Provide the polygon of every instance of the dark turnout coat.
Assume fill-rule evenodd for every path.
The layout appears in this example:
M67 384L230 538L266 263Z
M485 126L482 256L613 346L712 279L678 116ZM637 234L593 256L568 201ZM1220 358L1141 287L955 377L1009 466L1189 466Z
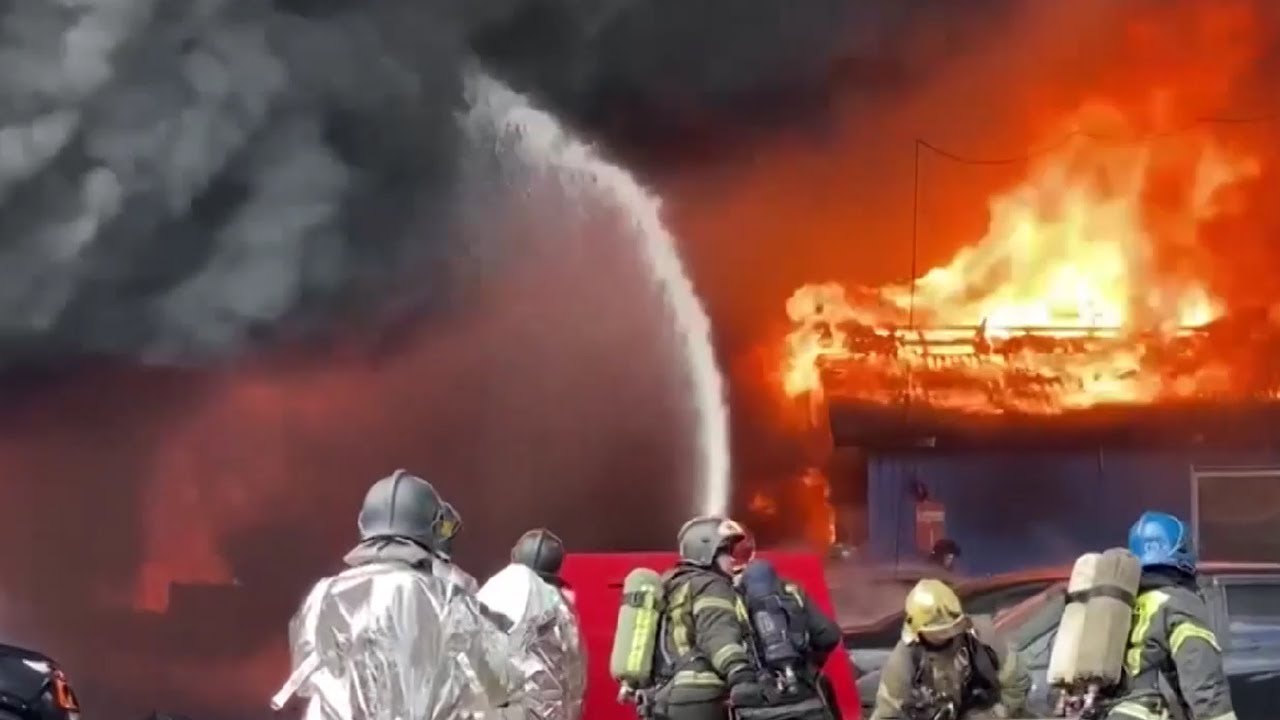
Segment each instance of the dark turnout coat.
M747 647L743 612L730 577L713 569L681 564L666 573L663 578L666 611L662 630L659 674L664 676L665 700L671 704L722 702L726 697L730 679L754 677Z
M930 650L904 630L904 637L895 647L883 667L871 720L911 720L913 705L928 696L954 702L962 720L976 720L980 718L1015 717L1024 710L1033 680L1016 650L986 621L974 619L970 628L956 643L944 650ZM985 690L979 698L978 688Z
M1135 606L1125 663L1127 682L1121 701L1113 707L1108 720L1157 720L1167 708L1176 716L1194 720L1236 720L1217 638L1211 629L1209 610L1190 576L1151 572L1144 574Z

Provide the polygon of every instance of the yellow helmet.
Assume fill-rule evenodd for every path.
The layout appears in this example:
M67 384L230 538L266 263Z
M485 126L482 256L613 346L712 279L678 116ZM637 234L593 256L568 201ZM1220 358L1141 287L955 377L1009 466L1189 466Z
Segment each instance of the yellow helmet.
M911 642L918 638L922 633L939 634L957 633L964 630L965 615L959 599L955 592L944 582L934 579L921 579L907 595L905 603L905 614L906 618L903 630L904 641Z

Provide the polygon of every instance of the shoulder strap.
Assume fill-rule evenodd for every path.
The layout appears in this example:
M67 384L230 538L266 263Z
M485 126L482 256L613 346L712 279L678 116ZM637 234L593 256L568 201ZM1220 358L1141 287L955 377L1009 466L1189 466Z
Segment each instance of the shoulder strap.
M677 656L672 637L672 599L679 587L683 584L677 576L678 568L673 568L662 575L662 593L657 630L656 646L659 662L655 668L654 675L659 684L674 676L682 663L688 661Z
M925 678L924 648L917 642L909 644L910 659L912 674L912 685L917 686L922 684Z
M998 701L1000 685L999 674L1000 659L996 650L971 632L964 636L970 659L970 674L964 685L964 696L961 700L961 704L964 709L986 708Z
M281 710L289 701L311 678L321 668L322 660L318 649L313 646L294 669L283 685L270 701L271 707L277 711ZM317 632L320 612L336 577L330 577L324 579L313 588L308 598L309 602L304 607L301 634L307 641L313 643Z

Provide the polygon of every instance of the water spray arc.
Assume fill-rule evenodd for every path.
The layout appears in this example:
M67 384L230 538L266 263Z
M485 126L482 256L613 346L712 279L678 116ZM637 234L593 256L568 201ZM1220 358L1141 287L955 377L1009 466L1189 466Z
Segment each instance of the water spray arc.
M476 110L482 109L500 135L515 135L514 149L533 167L555 167L571 178L563 181L584 183L595 199L620 211L629 223L629 234L637 245L643 263L657 285L677 331L690 385L697 435L698 461L696 505L699 513L718 514L728 511L730 486L730 462L728 420L723 377L718 366L711 335L711 323L682 264L672 235L662 220L660 199L644 188L627 170L605 159L595 148L575 137L554 116L533 106L529 100L483 72L470 72L467 78L468 92Z

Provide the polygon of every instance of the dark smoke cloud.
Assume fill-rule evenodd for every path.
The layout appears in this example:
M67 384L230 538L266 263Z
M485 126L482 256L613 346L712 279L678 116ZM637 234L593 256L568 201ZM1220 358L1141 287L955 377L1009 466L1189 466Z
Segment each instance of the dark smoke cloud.
M454 120L463 107L461 67L473 58L588 128L624 142L675 133L686 139L747 108L762 123L775 107L789 118L810 114L839 78L910 74L912 68L885 60L925 13L911 4L718 0L678 6L633 0L494 0L466 3L316 0L234 3L227 0L89 0L71 3L12 0L0 13L6 43L0 81L0 262L0 350L5 361L37 363L76 354L122 354L161 362L224 356L257 341L331 325L339 307L343 318L376 316L389 294L416 312L446 308L458 289L459 265L474 259L459 228L458 161L468 150ZM943 2L927 19L943 22L981 15L967 3L963 16Z
M870 100L917 85L944 69L946 61L970 50L1000 29L1019 4L1005 0L915 3L814 0L797 5L783 0L708 0L676 6L636 0L532 0L472 32L472 46L519 89L533 92L564 114L608 139L634 163L657 168L716 159L724 152L745 151L763 134L797 126L819 131L830 118L832 107L854 93Z
M0 252L0 342L8 361L81 353L127 354L160 361L197 359L236 350L283 323L302 325L325 309L375 288L396 287L395 267L417 259L415 284L431 299L444 295L437 259L452 251L450 199L458 139L455 115L461 108L460 50L454 38L423 18L405 26L402 11L373 9L325 18L300 17L267 4L201 0L104 0L64 3L16 0L0 14L5 40L0 75Z

